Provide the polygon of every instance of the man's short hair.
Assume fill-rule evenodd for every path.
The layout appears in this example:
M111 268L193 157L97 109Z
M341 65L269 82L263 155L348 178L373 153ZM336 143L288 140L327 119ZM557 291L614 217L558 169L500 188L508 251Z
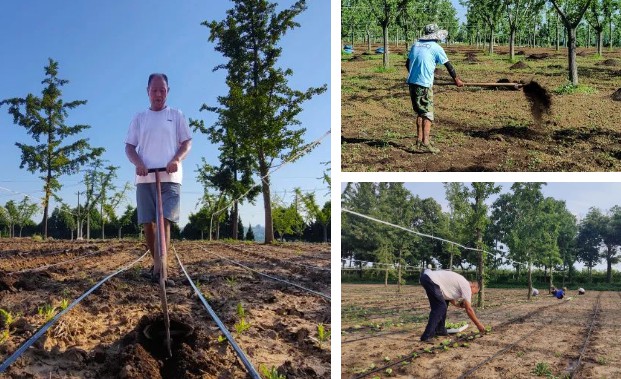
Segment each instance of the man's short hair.
M169 86L168 81L167 75L163 73L151 73L148 79L148 89L149 87L151 82L154 77L162 77L166 83L167 87Z

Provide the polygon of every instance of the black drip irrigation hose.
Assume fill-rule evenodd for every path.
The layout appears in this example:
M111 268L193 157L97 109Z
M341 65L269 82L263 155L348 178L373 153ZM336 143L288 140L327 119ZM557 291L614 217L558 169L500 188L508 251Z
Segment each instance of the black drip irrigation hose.
M359 375L354 377L353 379L360 379L368 376L374 373L385 370L406 361L414 359L426 353L435 354L434 352L436 351L448 349L456 343L464 343L464 341L471 341L477 338L482 337L482 334L478 332L472 332L472 333L459 336L449 341L445 341L436 346L431 347L422 349L415 351L396 361L391 363L374 369L370 371L365 372Z
M395 362L374 369L357 376L353 379L360 379L368 376L373 373L385 370L398 364L417 357L423 353L428 352L429 348L414 352L403 358ZM517 317L502 323L493 328L501 328L516 322L522 322L531 317L547 309L565 304L570 300L566 300L566 301L542 307L526 314L526 315ZM458 337L446 344L442 344L439 346L435 346L431 348L431 352L444 349L443 345L446 346L450 346L456 343L462 342L466 340L470 341L475 339L477 334L481 337L484 335L477 332L472 332L472 333ZM482 362L461 376L460 378L464 378L494 358L523 340L523 338L507 348L504 349L500 352ZM526 337L530 336L531 332Z
M217 315L209 305L199 289L195 285L191 278L188 274L177 253L174 247L172 247L178 262L185 276L211 317L225 336L240 359L246 368L251 377L257 379L261 379L259 374L241 349L234 340L232 336L226 327L218 317Z
M91 252L81 256L64 261L59 262L42 266L35 268L25 269L18 271L6 273L10 276L12 275L21 274L29 272L37 272L53 267L58 266L69 263L84 259L91 256L102 253L104 251L99 251Z
M279 260L281 259L271 258L272 259L287 265L292 264L290 265L295 265L312 269L326 271L330 271L330 268L325 268L317 266L302 264L294 262ZM270 260L270 258L267 258L257 253L245 250L241 248L221 243L217 243L224 247L238 251L247 254L267 260Z
M458 379L462 379L467 377L495 358L514 347L514 346L523 341L532 335L536 331L540 328L536 328L529 333L512 344L502 349L490 357L489 357L472 368L460 376ZM560 306L569 302L569 300L565 300L565 301L555 304L548 305L535 310L523 316L520 316L510 320L503 322L494 328L502 328L508 325L519 322L523 322L527 319L533 316L542 312L547 309Z
M321 297L327 299L325 300L331 301L331 297L324 294L296 284L284 280L273 276L262 273L240 263L210 252L205 249L202 249L206 252L214 255L221 259L228 261L245 269L249 271L265 277L270 279L290 285Z
M49 321L45 324L29 339L23 344L9 357L0 365L0 373L4 372L9 366L35 342L57 321L66 313L74 307L87 296L111 278L128 269L133 266L145 257L147 253L145 252L143 255L134 261L106 277L92 287L75 300L63 310L57 314Z
M600 303L601 291L598 295L596 303L593 308L594 308L591 320L591 323L589 328L578 359L576 366L572 370L570 374L570 379L574 378L575 374L579 371L582 361L583 356L586 349L597 318L599 314L600 307Z

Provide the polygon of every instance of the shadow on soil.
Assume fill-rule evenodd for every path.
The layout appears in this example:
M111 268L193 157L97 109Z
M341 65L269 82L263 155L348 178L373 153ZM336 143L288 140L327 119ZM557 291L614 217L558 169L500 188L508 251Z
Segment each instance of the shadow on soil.
M341 136L341 144L365 144L371 147L377 147L379 148L389 146L403 151L410 154L423 154L423 152L418 151L411 149L390 141L387 141L374 139L352 138Z

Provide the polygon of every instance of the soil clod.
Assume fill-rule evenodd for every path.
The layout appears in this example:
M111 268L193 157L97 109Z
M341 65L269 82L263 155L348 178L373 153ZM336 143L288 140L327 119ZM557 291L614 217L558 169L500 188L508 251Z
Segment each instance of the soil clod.
M612 95L612 99L615 101L621 101L621 88L618 88Z
M613 67L615 66L619 66L619 61L615 59L607 59L595 65L602 66L609 66Z
M541 124L542 120L544 114L550 114L552 101L551 96L546 89L533 80L531 82L523 86L524 94L529 102L531 107L531 113L535 121L538 125Z
M522 61L520 61L514 64L515 65L510 66L510 69L526 69L530 67Z
M549 58L551 56L547 53L541 53L539 54L533 54L529 55L526 59L531 60L540 60Z

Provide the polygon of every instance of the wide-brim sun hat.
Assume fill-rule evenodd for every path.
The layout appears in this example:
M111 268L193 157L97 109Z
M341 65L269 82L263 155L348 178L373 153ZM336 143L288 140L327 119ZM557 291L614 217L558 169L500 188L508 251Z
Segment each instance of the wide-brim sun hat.
M448 31L446 30L439 29L438 25L436 24L429 24L424 27L424 35L423 35L418 39L421 40L445 40L448 35Z

